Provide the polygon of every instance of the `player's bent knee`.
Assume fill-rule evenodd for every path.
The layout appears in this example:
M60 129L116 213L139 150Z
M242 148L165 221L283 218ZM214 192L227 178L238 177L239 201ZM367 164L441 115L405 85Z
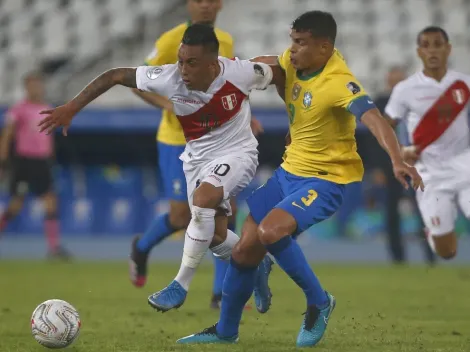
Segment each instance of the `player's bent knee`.
M266 253L266 252L263 246L249 246L247 242L243 243L240 240L235 246L232 251L232 257L235 262L241 265L249 267L254 267L259 265Z
M202 208L215 209L219 206L223 199L224 195L223 188L221 187L216 187L209 183L203 182L196 190L193 197L193 204L194 206Z
M281 209L275 208L262 220L258 227L257 233L260 240L263 245L269 245L274 243L278 241L287 236L291 235L295 232L297 228L297 224L295 220L292 215Z
M433 236L433 239L435 247L436 254L438 254L441 258L449 260L455 257L457 253L457 237L454 231L444 235L437 236Z
M263 221L258 227L257 233L261 243L266 246L275 243L280 240L284 237L289 235L292 233L288 231L283 227L270 222Z

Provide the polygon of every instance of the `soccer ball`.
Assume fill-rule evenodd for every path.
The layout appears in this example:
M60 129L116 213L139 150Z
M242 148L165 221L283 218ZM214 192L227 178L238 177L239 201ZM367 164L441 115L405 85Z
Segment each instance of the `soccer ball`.
M32 315L31 322L32 336L42 345L49 348L59 349L68 346L76 339L79 334L81 324L79 315L76 309L66 301L55 299L51 299L40 304L34 311Z

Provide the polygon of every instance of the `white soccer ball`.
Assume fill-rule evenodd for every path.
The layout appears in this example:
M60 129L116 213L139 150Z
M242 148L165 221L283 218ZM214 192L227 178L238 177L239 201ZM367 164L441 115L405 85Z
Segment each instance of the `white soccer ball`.
M72 305L65 301L57 299L51 299L40 304L34 311L32 315L31 322L32 335L40 344L46 347L56 349L67 347L78 337L81 324L79 315L77 311Z

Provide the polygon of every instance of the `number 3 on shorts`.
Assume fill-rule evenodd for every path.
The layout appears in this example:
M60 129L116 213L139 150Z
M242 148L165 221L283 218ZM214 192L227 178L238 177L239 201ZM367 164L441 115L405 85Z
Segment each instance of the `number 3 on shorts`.
M318 193L315 191L310 189L309 191L308 189L308 194L306 197L302 197L301 200L304 205L308 207L309 206L313 203L314 200L318 197Z

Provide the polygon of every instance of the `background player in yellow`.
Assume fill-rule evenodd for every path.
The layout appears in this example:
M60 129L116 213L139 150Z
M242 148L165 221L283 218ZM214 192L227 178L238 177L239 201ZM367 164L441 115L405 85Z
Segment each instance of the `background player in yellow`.
M278 64L272 65L274 76L273 82L285 101L289 116L291 143L287 147L284 161L268 181L254 192L248 200L250 214L245 222L241 239L233 249L230 265L224 282L221 314L218 323L202 332L180 339L178 343L233 343L238 341L238 331L244 305L250 297L254 287L256 270L267 251L274 256L279 265L306 294L307 308L297 339L297 347L315 346L322 338L335 305L335 298L323 289L294 238L311 226L332 216L341 205L347 184L361 181L363 174L362 162L356 150L355 131L357 119L361 120L370 130L390 156L396 177L404 186L409 187L405 176L409 176L415 189L423 184L416 170L403 161L395 134L358 81L349 70L342 56L334 47L337 29L336 23L331 13L312 11L303 14L293 22L291 34L292 44L279 58ZM272 57L262 57L254 60L272 64Z
M160 177L165 197L169 200L170 209L168 213L161 215L155 219L142 237L135 238L132 244L130 267L131 280L138 288L146 283L148 256L152 248L176 231L184 229L188 226L191 216L187 200L186 182L182 166L179 156L184 150L186 141L180 124L176 116L170 110L164 110L157 134L157 146ZM154 49L144 62L150 66L156 66L176 63L178 50L185 31L190 23L203 23L214 24L218 13L222 6L222 0L187 0L187 7L190 17L190 21L179 25L165 33L156 41ZM211 300L211 307L218 308L221 299L223 282L228 263L214 257L215 270L213 292ZM221 56L232 58L234 56L233 49L233 41L230 34L219 29L215 28L220 47L219 51ZM153 106L165 106L164 99L154 94L134 90L134 93ZM235 224L236 208L233 203L232 207L234 215L230 219L229 228L234 231ZM254 127L260 129L259 124Z

